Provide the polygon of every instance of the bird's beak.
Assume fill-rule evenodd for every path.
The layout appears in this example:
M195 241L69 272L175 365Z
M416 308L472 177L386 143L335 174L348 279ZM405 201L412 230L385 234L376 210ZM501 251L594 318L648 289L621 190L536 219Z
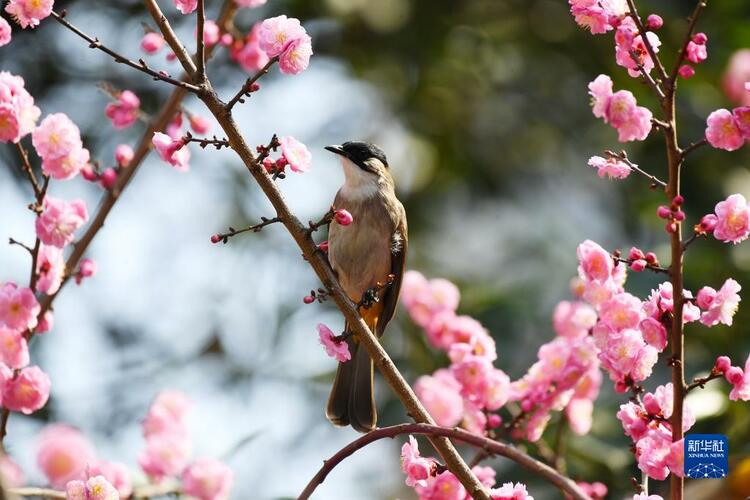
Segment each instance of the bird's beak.
M342 156L346 156L346 154L342 147L339 145L333 145L329 146L325 147L326 150L338 155Z

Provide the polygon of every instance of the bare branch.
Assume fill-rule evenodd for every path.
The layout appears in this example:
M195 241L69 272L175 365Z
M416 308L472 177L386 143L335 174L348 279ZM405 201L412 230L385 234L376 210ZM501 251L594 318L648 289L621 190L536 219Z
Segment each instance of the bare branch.
M710 382L712 380L723 377L723 374L720 372L712 370L712 372L707 376L699 378L694 378L692 383L686 386L686 393L691 391L697 388L704 388L706 383Z
M682 150L681 155L683 161L689 154L703 146L708 145L708 141L705 137L703 139L692 143L684 149Z
M479 448L489 455L498 455L503 456L519 464L548 481L575 500L590 500L589 496L573 481L549 466L531 457L513 446L457 428L449 428L417 423L418 424L403 424L377 429L368 433L347 445L327 460L299 496L297 500L305 500L309 498L317 487L322 484L326 477L339 463L367 445L384 438L392 438L406 434L419 434L429 436L440 436L455 439Z
M616 158L625 163L634 171L639 174L645 177L651 181L652 185L657 185L666 188L667 184L655 176L646 172L639 167L635 164L630 161L627 154L624 150L618 153L608 150L604 152L609 156Z
M89 47L93 49L99 49L112 57L116 63L125 64L133 68L143 72L151 76L156 80L160 80L192 92L197 92L199 88L189 83L170 77L165 71L155 71L148 66L142 58L137 63L121 55L113 50L102 44L98 38L92 37L85 33L65 19L67 11L63 11L59 14L53 11L52 16L61 24L85 40L89 42Z
M230 112L237 103L243 103L244 101L243 97L248 96L249 97L251 93L255 91L254 86L261 77L268 73L271 67L279 60L278 56L270 59L267 64L254 75L246 80L242 87L237 93L226 105L226 109Z
M185 71L193 81L196 81L196 76L197 68L192 58L188 53L186 49L178 38L155 0L144 0L144 3L162 33L165 39L182 65Z
M205 59L205 46L204 35L205 13L205 4L204 0L198 0L196 12L197 16L196 53L196 64L197 68L196 75L196 80L201 84L205 83L206 78Z
M215 243L221 242L225 244L228 243L228 239L239 234L252 231L253 232L259 232L264 227L281 221L282 220L278 217L271 218L261 217L261 223L256 224L241 229L237 229L230 227L228 232L216 234L217 235L212 236L211 241Z

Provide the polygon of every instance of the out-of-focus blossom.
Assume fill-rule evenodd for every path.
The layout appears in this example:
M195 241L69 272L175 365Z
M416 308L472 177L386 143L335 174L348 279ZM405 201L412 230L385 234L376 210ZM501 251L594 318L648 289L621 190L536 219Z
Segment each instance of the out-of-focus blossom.
M683 78L684 79L688 79L692 78L695 74L695 69L691 66L686 64L679 66L678 72L679 76Z
M158 52L164 46L165 42L164 38L160 33L152 32L148 32L143 36L141 43L141 47L144 52L148 54L154 54Z
M192 406L192 402L184 393L174 390L166 390L160 392L154 400L142 424L143 433L146 438L159 434L179 434L186 435L188 419Z
M37 290L48 295L54 294L59 288L61 284L65 270L65 262L62 250L57 247L45 245L41 245L37 257L37 266L36 270L37 276Z
M581 482L576 483L580 489L594 500L604 500L608 492L608 489L606 485L600 482L589 483Z
M12 369L18 369L28 365L30 360L28 346L26 339L21 331L15 330L0 326L0 361Z
M128 166L132 160L134 156L134 152L131 146L125 144L121 144L116 147L115 152L115 159L117 163L120 167L124 168Z
M207 134L210 130L211 126L211 122L206 118L200 115L192 114L189 117L190 125L194 132L203 135Z
M328 356L335 358L338 362L343 362L351 360L351 355L348 344L347 342L336 339L332 331L325 324L318 324L317 328L319 333L319 341L324 348Z
M16 143L22 138L33 131L41 112L34 104L34 98L26 91L24 79L3 70L0 74L0 142L11 142Z
M256 23L248 33L243 40L238 40L233 43L230 51L230 55L233 60L237 61L246 72L251 73L258 71L266 65L270 59L266 52L259 46L259 34L261 23Z
M516 484L510 483L504 483L501 488L490 490L490 498L493 500L534 500L532 496L528 494L525 484L519 483L514 483Z
M0 47L8 44L11 40L11 34L12 32L10 24L3 18L0 18Z
M183 14L188 14L193 12L197 7L198 0L173 0L175 7Z
M41 334L51 331L54 325L54 314L50 311L46 311L42 318L39 322L35 330L35 333Z
M594 156L589 159L588 164L590 166L598 169L598 173L599 177L603 178L606 176L612 179L623 179L629 176L631 172L631 167L626 163L614 157L605 158L598 156Z
M84 474L88 474L89 477L98 476L102 476L118 491L120 498L127 498L131 496L133 488L129 470L125 464L118 462L110 462L102 460L98 460L88 464L87 469Z
M254 8L258 7L265 4L267 0L235 0L235 3L241 7Z
M215 21L211 20L206 20L204 24L203 40L206 46L210 46L214 45L219 42L221 36L221 32L219 26Z
M310 169L312 161L312 156L306 145L291 136L283 136L279 141L281 149L281 152L286 161L294 172L304 172Z
M41 21L49 16L52 12L54 0L10 0L4 10L24 29L29 27L33 28L39 25Z
M596 323L597 319L597 315L594 309L584 302L576 302L562 301L557 304L553 314L553 327L558 335L570 338L581 338L587 336L590 330Z
M459 289L450 281L439 278L428 280L420 273L416 271L407 271L404 275L402 284L401 299L413 321L423 328L428 327L433 317L444 311L453 312L457 309L460 298Z
M734 401L739 400L747 401L750 400L750 356L748 356L743 370L736 367L729 368L724 376L732 383L733 387L732 391L730 392L729 399ZM732 368L737 368L739 371L739 376L730 375Z
M233 474L231 469L225 464L217 460L209 458L199 458L192 463L182 474L182 488L185 493L200 500L225 500L229 498L233 481Z
M186 143L181 139L172 139L169 135L159 132L155 132L152 141L155 148L161 159L174 167L179 171L186 171L188 168L188 163L190 156L189 149L184 147Z
M458 424L462 419L464 407L461 393L461 385L448 369L439 369L431 376L425 375L418 378L414 384L414 392L438 425L446 427L452 427Z
M722 78L722 88L729 99L736 103L746 105L750 105L750 93L745 90L745 86L746 82L750 81L750 49L739 49L731 57L727 68Z
M109 103L105 108L105 114L111 121L114 128L119 130L127 128L134 124L138 118L140 110L140 99L135 93L129 90L123 90L117 97L116 102Z
M401 453L401 464L402 470L406 475L406 484L412 487L419 486L423 487L427 485L427 480L430 476L434 464L432 460L425 458L420 455L416 439L410 435L409 441L402 446Z
M146 448L138 458L138 462L143 471L155 480L160 480L165 477L177 476L182 473L189 461L192 450L192 445L189 439L183 434L166 432L149 436L146 442Z
M19 465L7 454L3 454L0 457L0 477L2 475L3 485L8 488L17 488L23 486L25 482L25 479L23 471Z
M84 479L72 480L67 483L65 487L67 500L120 500L120 495L117 489L102 475L87 475Z
M75 231L88 221L88 212L85 203L81 200L76 200L69 202L47 195L44 200L42 213L37 217L35 225L37 235L43 244L62 248L73 241Z

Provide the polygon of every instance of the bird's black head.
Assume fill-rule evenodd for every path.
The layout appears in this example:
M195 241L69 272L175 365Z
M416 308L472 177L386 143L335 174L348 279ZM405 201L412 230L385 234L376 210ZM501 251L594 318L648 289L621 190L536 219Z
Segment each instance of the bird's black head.
M324 147L325 149L334 153L345 157L362 169L376 174L370 160L378 160L383 166L388 167L386 156L382 149L375 145L366 142L356 141L344 142L341 146L336 145Z

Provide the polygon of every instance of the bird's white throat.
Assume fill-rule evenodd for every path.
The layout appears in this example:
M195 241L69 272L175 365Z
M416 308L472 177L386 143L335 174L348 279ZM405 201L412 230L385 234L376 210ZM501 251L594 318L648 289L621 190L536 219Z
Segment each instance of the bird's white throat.
M377 175L366 171L362 169L347 158L341 157L345 178L345 182L341 189L341 194L349 199L358 199L367 198L375 195L379 191L380 185L380 180Z

